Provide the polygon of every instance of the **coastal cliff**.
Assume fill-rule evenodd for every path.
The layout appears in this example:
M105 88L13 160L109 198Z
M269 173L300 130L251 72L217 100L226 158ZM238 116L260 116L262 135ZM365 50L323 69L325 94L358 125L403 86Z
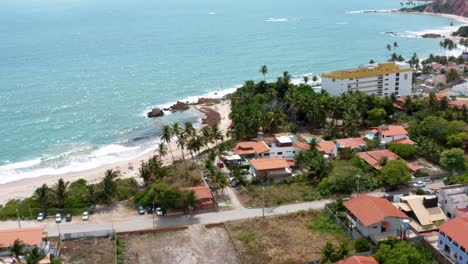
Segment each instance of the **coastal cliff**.
M429 4L415 7L413 8L406 8L402 11L415 12L421 12L438 13L456 15L466 17L468 17L468 0L436 0Z

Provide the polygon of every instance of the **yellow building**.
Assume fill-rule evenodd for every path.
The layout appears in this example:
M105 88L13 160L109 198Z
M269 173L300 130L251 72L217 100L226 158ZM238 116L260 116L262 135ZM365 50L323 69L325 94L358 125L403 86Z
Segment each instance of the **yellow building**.
M411 94L412 82L412 77L413 71L407 64L403 64L392 62L388 62L384 63L369 64L358 68L342 70L321 74L322 82L322 89L324 89L330 94L335 96L350 91L360 91L367 94L376 94L380 96L387 96L393 93L398 96L405 96Z

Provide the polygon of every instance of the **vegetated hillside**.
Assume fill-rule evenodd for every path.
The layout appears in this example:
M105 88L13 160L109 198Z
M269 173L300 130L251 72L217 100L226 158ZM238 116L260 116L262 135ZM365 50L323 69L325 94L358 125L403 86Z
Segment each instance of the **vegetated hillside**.
M454 36L467 37L468 37L468 26L464 26L460 27L457 31L453 33Z
M405 11L413 11L424 12L439 13L450 14L468 17L468 0L435 0L434 2L427 5L415 7L410 9L405 9Z

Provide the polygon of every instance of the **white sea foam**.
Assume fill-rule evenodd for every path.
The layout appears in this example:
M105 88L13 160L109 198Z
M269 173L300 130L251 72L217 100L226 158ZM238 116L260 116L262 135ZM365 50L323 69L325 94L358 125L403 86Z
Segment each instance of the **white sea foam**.
M398 11L397 9L390 9L386 10L360 10L348 11L345 13L351 14L355 14L372 13L390 13Z
M339 25L346 25L350 23L348 22L337 22L334 24Z
M214 12L208 12L209 15L216 15L218 13Z
M13 163L5 165L1 166L0 167L0 172L6 170L11 170L25 168L33 166L40 164L41 160L39 159L33 159L35 160L31 160L22 162ZM9 163L9 161L7 162Z
M263 21L270 22L287 22L289 21L288 18L269 18Z

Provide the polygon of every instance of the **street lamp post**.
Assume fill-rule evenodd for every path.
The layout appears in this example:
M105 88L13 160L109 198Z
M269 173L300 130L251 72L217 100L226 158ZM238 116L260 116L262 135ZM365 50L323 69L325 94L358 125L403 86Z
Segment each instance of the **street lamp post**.
M265 196L264 191L265 189L263 185L262 188L262 205L263 203L262 208L262 217L264 218L265 216L264 212L265 206Z
M18 208L16 208L17 219L18 221L19 229L21 229L20 217L19 216Z
M153 230L155 227L154 217L155 211L155 203L153 199L152 210L153 208L152 213L152 220Z

